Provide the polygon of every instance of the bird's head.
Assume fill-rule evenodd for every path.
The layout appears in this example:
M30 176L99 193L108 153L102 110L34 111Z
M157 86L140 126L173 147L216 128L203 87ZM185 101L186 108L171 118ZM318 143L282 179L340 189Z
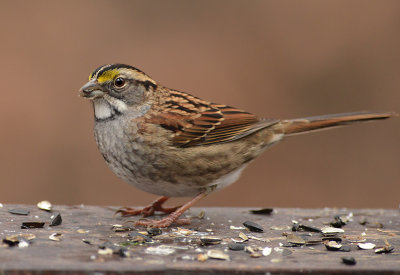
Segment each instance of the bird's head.
M139 69L128 65L120 64L110 64L99 67L90 74L89 80L80 90L80 95L93 101L95 110L95 115L97 119L101 119L108 118L116 114L119 114L127 111L130 107L135 108L141 108L145 104L150 94L157 86L156 82Z

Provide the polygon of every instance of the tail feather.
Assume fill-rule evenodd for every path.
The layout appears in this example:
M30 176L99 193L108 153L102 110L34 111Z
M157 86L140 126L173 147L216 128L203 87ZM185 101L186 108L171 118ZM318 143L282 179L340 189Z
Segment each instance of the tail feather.
M362 112L356 112L352 113L346 113L318 116L287 120L282 120L272 127L276 127L277 133L282 133L286 135L291 135L298 134L311 131L320 130L327 128L342 126L347 125L358 122L385 119L389 118L396 114L392 113L384 113Z

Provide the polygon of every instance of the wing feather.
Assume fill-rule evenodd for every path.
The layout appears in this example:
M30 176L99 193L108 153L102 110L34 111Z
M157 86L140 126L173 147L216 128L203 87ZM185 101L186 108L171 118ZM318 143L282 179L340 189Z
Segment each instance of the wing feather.
M278 120L260 120L254 115L239 109L229 106L207 102L188 94L176 91L170 91L171 95L169 99L164 103L164 107L161 111L155 112L147 118L147 122L160 125L162 127L172 132L172 142L174 146L181 147L187 147L203 145L208 145L232 141L246 136L271 125L275 124Z

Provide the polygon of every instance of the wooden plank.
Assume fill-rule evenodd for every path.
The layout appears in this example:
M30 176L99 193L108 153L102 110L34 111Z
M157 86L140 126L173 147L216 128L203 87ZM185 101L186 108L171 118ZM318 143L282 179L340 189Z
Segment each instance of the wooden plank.
M187 232L177 230L178 225L164 230L162 235L153 237L153 243L131 244L127 246L129 257L122 257L116 254L108 255L99 255L97 246L107 241L120 245L127 245L129 232L113 232L112 224L122 224L139 218L124 218L114 215L115 208L94 206L55 206L52 214L31 205L5 205L0 210L0 235L2 239L13 234L33 234L37 237L26 248L10 247L4 243L0 249L0 270L1 274L34 273L63 273L85 274L95 272L111 274L117 273L136 274L202 274L234 272L239 274L263 274L267 272L285 274L304 272L319 274L349 273L370 274L391 274L400 273L400 210L362 209L355 210L343 209L275 209L271 215L257 215L249 213L249 208L194 208L188 214L196 216L204 209L205 215L204 219L193 218L191 225L180 227L192 230ZM343 227L342 244L350 247L351 252L328 251L323 244L294 247L284 247L287 238L282 233L294 233L307 239L307 232L291 232L292 220L308 225L321 228L331 221L336 214L348 215L353 214L352 220ZM265 240L250 239L246 244L253 247L272 248L271 255L252 258L248 252L227 250L228 244L232 242L230 238L238 238L239 232ZM360 250L352 241L363 239L379 246L385 245L385 239L395 248L391 253L377 254L372 250ZM230 261L210 259L200 263L197 259L199 254L205 254L212 249L221 250L230 257ZM264 227L264 232L256 233L243 229L237 229L247 220L255 222ZM221 244L203 246L200 241L200 236L220 236L223 240ZM21 224L26 221L46 221L43 229L21 229ZM60 212L63 220L61 225L53 227L47 226L53 212ZM13 215L7 211L13 208L22 208L31 210L28 216ZM357 260L356 265L350 266L342 263L342 256L352 256ZM62 233L62 241L53 241L48 238L53 233ZM369 222L366 226L358 222L366 217ZM320 238L321 233L311 233L313 238ZM146 230L142 228L133 228L134 232ZM155 253L170 253L169 255L155 255ZM83 239L90 240L90 244L84 243ZM115 246L115 252L121 247Z

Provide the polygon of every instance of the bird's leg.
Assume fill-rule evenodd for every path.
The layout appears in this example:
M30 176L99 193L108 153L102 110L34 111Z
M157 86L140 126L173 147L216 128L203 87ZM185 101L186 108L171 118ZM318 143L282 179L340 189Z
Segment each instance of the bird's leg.
M168 214L173 212L177 210L180 206L175 207L167 208L162 207L163 203L165 203L169 198L170 197L163 196L161 197L160 197L154 201L149 205L141 209L137 209L125 207L123 207L117 210L116 213L120 213L123 216L127 216L142 215L143 217L147 217L152 215L157 211L162 212Z
M152 227L161 228L170 226L173 222L180 224L190 224L190 219L178 219L184 212L192 206L198 201L206 196L209 192L202 192L191 200L185 204L183 205L166 217L160 220L145 220L137 221L134 226L148 226Z

